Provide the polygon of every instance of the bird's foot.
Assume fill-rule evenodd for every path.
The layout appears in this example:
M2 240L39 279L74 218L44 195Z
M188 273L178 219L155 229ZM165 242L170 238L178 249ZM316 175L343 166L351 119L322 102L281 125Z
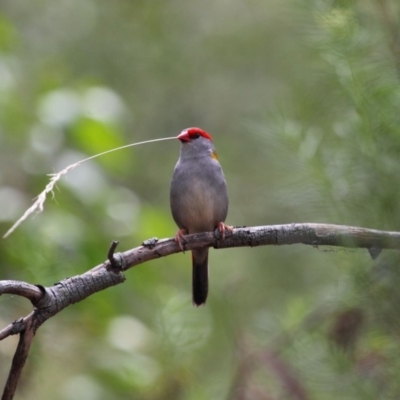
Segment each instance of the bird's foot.
M231 234L233 231L233 227L225 224L224 222L219 222L217 225L217 229L223 240L225 239L225 235L226 231L229 231Z
M175 240L178 244L181 250L184 252L184 244L186 241L184 237L185 233L186 235L187 233L186 229L179 229L176 234L175 236Z

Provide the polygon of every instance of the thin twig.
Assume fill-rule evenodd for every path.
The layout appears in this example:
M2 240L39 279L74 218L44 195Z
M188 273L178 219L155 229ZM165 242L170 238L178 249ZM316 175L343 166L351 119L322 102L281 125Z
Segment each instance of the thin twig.
M0 340L2 340L8 337L9 336L17 334L25 330L26 326L26 318L29 318L27 317L23 318L20 318L17 320L13 322L6 327L0 331Z
M14 396L22 371L28 356L31 345L35 334L36 328L33 318L33 312L30 318L27 319L26 324L26 329L21 333L18 345L12 361L10 372L5 386L1 400L12 400Z
M18 295L24 297L28 299L34 303L39 301L43 297L43 293L38 286L22 282L10 280L9 281L3 280L5 281L1 281L0 292L0 296L4 294L9 294Z
M107 254L107 257L109 261L111 269L115 271L119 271L121 270L121 266L117 259L116 258L114 253L119 243L119 242L114 240L111 244Z

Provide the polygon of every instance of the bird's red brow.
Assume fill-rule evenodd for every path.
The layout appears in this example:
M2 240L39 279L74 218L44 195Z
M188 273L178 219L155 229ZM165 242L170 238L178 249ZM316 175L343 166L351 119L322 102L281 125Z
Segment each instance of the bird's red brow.
M195 127L191 128L189 128L188 127L187 132L189 136L193 136L193 135L197 134L206 138L212 141L212 137L205 131L199 128Z

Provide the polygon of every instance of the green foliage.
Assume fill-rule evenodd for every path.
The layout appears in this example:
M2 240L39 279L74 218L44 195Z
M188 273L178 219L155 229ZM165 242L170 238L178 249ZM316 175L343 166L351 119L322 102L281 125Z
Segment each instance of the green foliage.
M4 233L46 186L47 174L102 151L138 141L175 135L186 126L201 126L212 134L227 178L230 197L229 224L254 225L296 222L327 222L398 231L400 224L399 192L396 184L400 171L399 60L395 50L399 5L389 0L375 2L302 0L192 3L160 2L62 2L4 2L0 17L0 228ZM365 251L279 247L211 251L210 297L206 306L195 310L191 304L190 256L182 254L152 261L128 271L126 283L95 295L51 319L39 330L18 399L207 399L238 398L394 399L399 397L398 311L399 259L395 252L385 252L374 262ZM150 237L171 237L176 229L169 212L169 184L180 143L167 141L116 152L81 165L59 183L53 199L47 199L44 212L25 222L14 234L0 243L1 279L15 279L47 285L82 272L104 261L111 240L120 240L120 251L137 246ZM30 307L18 298L0 297L0 326L28 313ZM14 349L10 338L0 343L0 381L4 382Z

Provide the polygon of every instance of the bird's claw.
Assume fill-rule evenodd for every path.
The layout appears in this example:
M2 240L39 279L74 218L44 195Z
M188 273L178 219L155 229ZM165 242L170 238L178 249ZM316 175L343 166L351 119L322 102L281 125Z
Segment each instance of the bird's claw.
M219 222L217 225L217 229L223 241L225 239L226 231L230 232L231 234L233 231L233 227L225 224L224 222Z
M184 251L184 244L186 241L184 237L185 234L187 234L187 231L184 229L179 229L176 234L175 236L175 240L178 244L183 253Z

